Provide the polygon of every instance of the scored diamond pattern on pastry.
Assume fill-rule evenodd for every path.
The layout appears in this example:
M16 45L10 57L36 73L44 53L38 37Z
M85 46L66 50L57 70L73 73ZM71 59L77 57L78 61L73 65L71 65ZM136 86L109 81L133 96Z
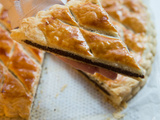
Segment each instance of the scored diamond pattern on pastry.
M14 119L16 120L29 119L32 104L34 99L33 100L36 90L37 86L38 86L41 69L41 65L43 60L43 56L44 52L40 50L34 48L23 46L18 43L12 39L10 37L10 32L9 34L10 26L10 22L8 18L8 16L7 9L6 11L0 3L0 57L0 119Z
M44 11L40 11L35 17L25 18L22 22L19 28L12 31L11 36L13 39L21 43L26 43L32 46L63 56L67 57L74 60L86 63L92 65L104 68L126 75L134 77L144 77L143 72L140 67L129 52L126 46L119 37L117 31L110 21L107 13L98 4L94 4L88 1L70 1L66 6L58 5L54 5L48 10Z

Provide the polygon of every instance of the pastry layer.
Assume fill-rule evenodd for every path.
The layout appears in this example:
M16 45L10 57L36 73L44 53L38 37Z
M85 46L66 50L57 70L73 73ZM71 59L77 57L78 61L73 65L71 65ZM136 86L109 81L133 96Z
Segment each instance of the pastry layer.
M123 74L127 75L126 74L128 75L126 76L137 77L142 77L143 79L144 75L140 75L136 73L132 72L134 71L126 70L122 69L113 65L114 66L109 65L112 63L108 64L108 65L101 62L97 62L83 57L73 54L70 53L66 51L61 50L54 48L56 49L49 47L43 46L36 43L30 42L32 41L25 40L24 42L28 44L43 50L53 53L67 57L69 57L73 59L74 60L80 61L86 63L91 64L89 65L94 65L99 66L113 71ZM119 66L123 67L127 67L125 66L123 66L119 65Z

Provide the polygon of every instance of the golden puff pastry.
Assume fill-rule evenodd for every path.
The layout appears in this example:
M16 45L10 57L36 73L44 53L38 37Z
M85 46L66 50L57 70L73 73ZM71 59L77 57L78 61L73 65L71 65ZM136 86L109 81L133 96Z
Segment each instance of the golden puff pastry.
M38 85L41 72L41 67L43 60L44 52L38 49L20 45L20 44L16 42L12 39L10 37L10 32L6 31L10 29L7 26L0 26L0 119L3 120L28 120L30 116L31 107L34 100L34 96ZM5 11L6 17L5 19L1 19L3 15L0 16L0 23L6 23L6 20L8 20L7 10ZM9 27L9 22L7 23ZM6 29L5 28L7 27L7 30Z
M138 77L145 78L142 70L133 57L129 52L126 46L119 37L116 29L110 21L109 17L105 10L99 6L99 5L89 1L73 1L75 0L68 2L66 6L58 5L53 5L50 9L45 11L41 11L34 17L25 18L18 29L12 30L11 37L15 40L21 43L24 43L49 52L70 58L71 59L82 62L92 65L100 67L132 77Z
M119 35L121 38L125 43L129 49L130 53L131 53L142 68L144 69L145 73L145 79L139 79L139 81L133 78L127 77L122 75L118 75L117 79L113 81L97 73L93 75L86 73L82 73L84 74L101 89L107 98L108 102L115 106L114 107L119 108L124 107L125 103L138 93L139 90L144 86L149 75L151 71L151 69L155 54L156 42L156 38L154 26L150 19L150 17L147 11L149 11L147 9L140 0L101 0L102 7L110 14L108 15L115 19L111 19L111 21L114 25L118 31ZM124 22L126 19L130 19L128 23Z

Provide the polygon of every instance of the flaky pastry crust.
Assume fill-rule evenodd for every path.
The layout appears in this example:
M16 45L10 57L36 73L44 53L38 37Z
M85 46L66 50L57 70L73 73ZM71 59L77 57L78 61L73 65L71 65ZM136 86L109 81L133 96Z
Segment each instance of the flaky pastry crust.
M28 120L30 116L30 113L35 94L39 81L41 69L41 65L43 61L43 56L44 52L40 50L21 45L10 38L10 33L8 32L10 24L11 23L6 21L10 20L8 18L7 10L6 10L2 7L4 9L0 9L1 10L0 21L4 26L0 26L0 119L3 120ZM1 15L4 14L6 15Z
M127 77L122 75L118 75L117 79L113 81L97 73L93 75L86 73L85 73L92 81L100 86L103 91L103 93L108 93L104 95L108 98L109 102L116 107L120 108L122 106L129 100L145 85L146 81L148 78L151 71L152 65L154 58L155 54L156 42L156 38L154 26L150 19L150 17L147 9L140 0L101 0L101 3L104 9L109 13L110 17L112 17L112 22L116 27L120 36L123 40L136 60L144 70L145 72L145 79L141 79L138 81L135 79ZM128 22L128 23L124 22L127 18Z
M111 23L107 13L100 6L89 1L73 1L68 2L66 6L58 5L53 5L50 9L45 11L41 11L34 17L25 18L22 22L19 28L12 31L11 36L13 39L21 43L25 43L43 50L56 54L67 57L74 60L86 63L92 65L104 68L126 75L134 77L139 77L144 78L143 72L140 67L129 52L125 44L121 41L115 28Z

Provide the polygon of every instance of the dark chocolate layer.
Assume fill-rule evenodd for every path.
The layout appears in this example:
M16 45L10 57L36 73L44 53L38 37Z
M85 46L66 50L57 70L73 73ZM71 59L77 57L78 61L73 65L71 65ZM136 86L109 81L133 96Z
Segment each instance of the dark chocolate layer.
M144 75L135 73L125 70L123 70L123 69L108 65L104 64L105 63L95 62L89 59L85 58L82 57L68 52L66 51L61 50L54 48L43 46L39 44L35 43L32 42L28 40L24 40L25 43L33 46L40 49L53 53L63 56L68 57L75 60L84 62L85 63L95 66L102 67L100 68L105 68L112 71L123 74L128 76L135 77L139 77L144 78Z
M100 89L109 96L111 96L109 92L103 87L94 80L91 79L87 74L82 71L78 70L80 73L81 73L88 79L93 83Z

